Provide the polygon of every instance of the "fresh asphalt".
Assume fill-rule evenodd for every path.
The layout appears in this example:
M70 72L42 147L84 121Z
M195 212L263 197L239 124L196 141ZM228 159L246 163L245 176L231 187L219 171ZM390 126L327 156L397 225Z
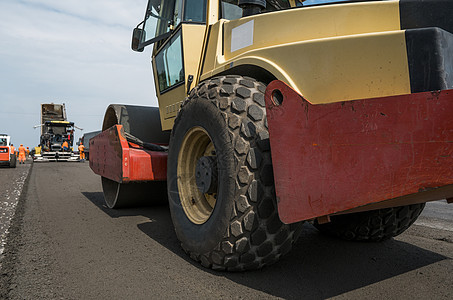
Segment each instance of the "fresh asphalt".
M0 242L0 264L2 255L3 257L4 248L6 244L6 239L9 231L9 227L14 216L19 199L26 179L28 175L31 164L30 159L24 164L20 164L17 162L16 168L11 168L4 166L0 166Z
M37 163L32 166L29 162L14 169L0 168L2 246L6 242L1 262L0 299L239 299L322 299L326 298L359 299L453 299L453 289L451 275L453 268L453 204L449 205L444 201L430 203L415 225L397 238L378 244L351 243L320 235L311 225L307 224L293 251L279 262L262 270L242 273L215 272L202 267L188 258L180 247L173 229L168 206L143 207L134 209L110 210L104 206L100 178L92 173L87 163Z

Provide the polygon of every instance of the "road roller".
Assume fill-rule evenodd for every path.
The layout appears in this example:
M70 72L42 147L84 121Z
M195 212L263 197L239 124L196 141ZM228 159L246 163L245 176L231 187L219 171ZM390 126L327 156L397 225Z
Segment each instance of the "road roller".
M323 233L350 241L379 242L399 235L413 224L422 211L426 202L445 199L453 203L453 17L453 1L439 0L341 1L257 0L149 0L142 21L133 29L131 49L139 53L150 46L155 89L159 107L143 107L118 104L107 107L101 133L90 141L90 168L101 177L106 205L112 209L167 201L177 238L186 253L206 268L228 271L254 270L273 264L290 251L302 230L303 222L309 222Z

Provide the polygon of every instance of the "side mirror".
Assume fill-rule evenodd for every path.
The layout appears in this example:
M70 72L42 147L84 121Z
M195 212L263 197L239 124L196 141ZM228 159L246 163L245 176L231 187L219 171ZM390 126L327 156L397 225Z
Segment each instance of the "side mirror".
M145 35L145 31L142 29L138 28L134 28L133 32L132 39L131 47L133 51L142 52L144 51L144 48L139 48L139 46Z

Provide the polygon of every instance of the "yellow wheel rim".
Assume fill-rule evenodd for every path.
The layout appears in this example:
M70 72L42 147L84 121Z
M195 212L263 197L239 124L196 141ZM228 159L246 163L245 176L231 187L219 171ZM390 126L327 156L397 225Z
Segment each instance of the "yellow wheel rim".
M203 193L197 188L195 173L196 166L199 158L203 156L215 156L215 148L209 135L202 127L192 127L186 134L183 140L178 156L177 179L180 200L184 211L189 220L195 224L202 224L206 222L211 215L216 203L216 193L211 194Z

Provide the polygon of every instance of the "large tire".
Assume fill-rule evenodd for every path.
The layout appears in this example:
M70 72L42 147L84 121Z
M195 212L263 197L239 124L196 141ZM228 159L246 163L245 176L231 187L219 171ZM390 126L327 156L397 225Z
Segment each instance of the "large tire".
M320 224L315 221L314 226L323 233L341 238L341 239L353 241L362 241L377 242L389 239L402 233L412 225L421 213L425 205L425 203L384 209L341 215L331 217L331 223Z
M10 163L9 167L12 168L16 168L17 160L15 155L11 155L10 158Z
M208 268L219 270L235 271L257 269L275 262L283 255L289 252L303 224L285 225L280 221L277 211L264 100L265 85L252 79L238 76L225 76L209 80L194 88L180 110L171 135L168 162L168 190L170 211L177 236L183 248L192 258ZM201 156L205 157L209 156L214 161L216 178L215 192L201 193L196 184L195 167Z

